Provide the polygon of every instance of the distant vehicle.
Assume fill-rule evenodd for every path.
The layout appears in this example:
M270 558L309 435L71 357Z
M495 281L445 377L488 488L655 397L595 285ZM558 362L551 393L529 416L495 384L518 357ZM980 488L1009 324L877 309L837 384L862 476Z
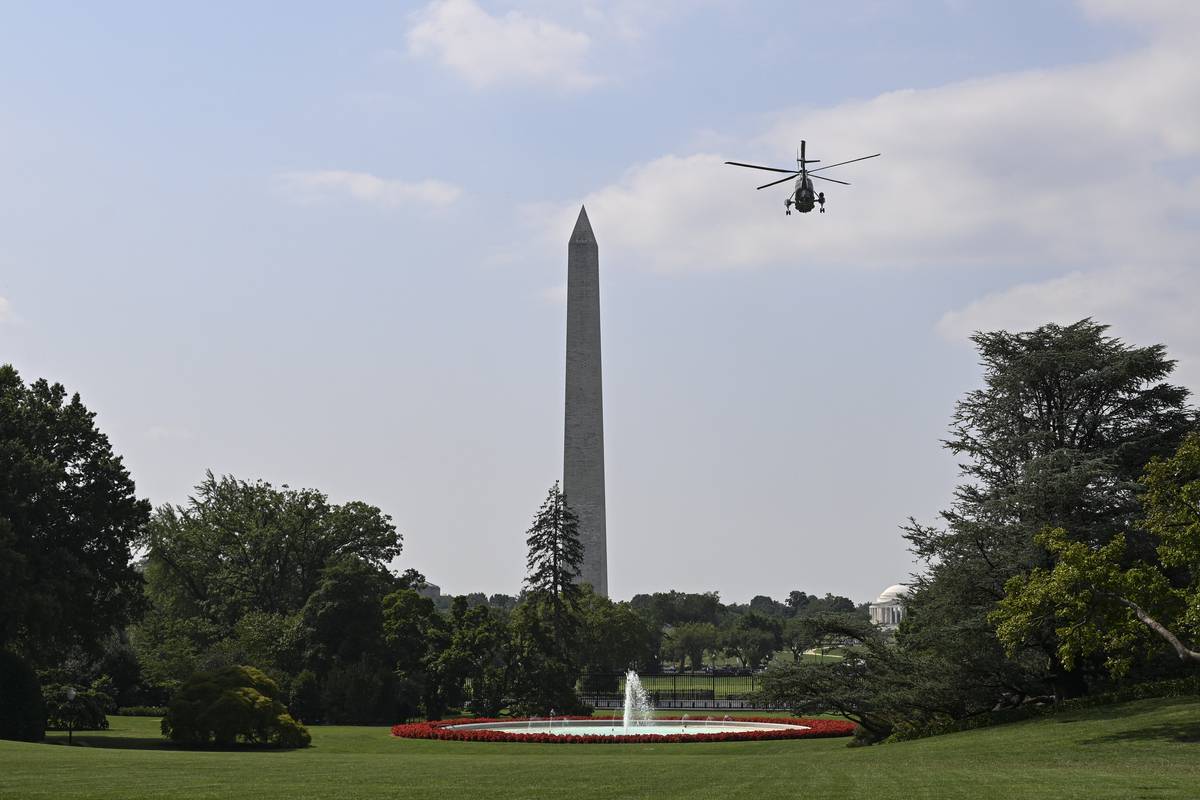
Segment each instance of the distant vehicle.
M838 166L881 156L878 153L832 164L812 170L806 169L809 163L820 163L818 159L807 159L805 155L806 143L803 139L797 157L797 166L795 170L783 169L730 161L724 162L729 165L788 174L783 178L755 188L759 190L785 182L794 178L795 182L793 189L785 201L785 213L790 216L793 207L801 213L808 213L818 204L821 214L825 212L825 197L823 192L814 192L812 178L818 179L845 185L851 185L847 182L814 174Z

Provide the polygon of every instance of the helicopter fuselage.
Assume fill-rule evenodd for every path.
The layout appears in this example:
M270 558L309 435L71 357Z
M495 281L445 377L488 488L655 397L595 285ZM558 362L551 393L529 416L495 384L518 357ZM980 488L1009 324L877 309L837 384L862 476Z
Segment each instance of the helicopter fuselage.
M813 210L815 203L815 195L811 178L806 175L802 175L796 179L792 200L796 210L802 213L807 213Z

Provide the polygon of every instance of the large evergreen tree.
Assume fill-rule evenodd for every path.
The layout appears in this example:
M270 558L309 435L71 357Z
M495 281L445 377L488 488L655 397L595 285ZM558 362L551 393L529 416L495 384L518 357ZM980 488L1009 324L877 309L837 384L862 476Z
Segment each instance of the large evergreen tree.
M1078 541L1101 546L1119 533L1144 548L1146 541L1134 525L1140 514L1137 477L1150 458L1171 453L1196 420L1185 389L1165 381L1175 367L1162 346L1134 347L1108 335L1106 326L1087 319L1066 326L1046 325L1032 331L979 333L973 337L984 367L984 386L957 403L947 447L960 457L964 483L957 489L953 506L943 514L944 528L912 524L905 531L915 553L930 565L909 600L909 622L901 631L900 644L941 660L948 681L979 691L978 703L994 703L999 695L1037 692L1043 676L1057 695L1073 695L1086 689L1082 672L1065 668L1058 656L1058 640L1052 625L1028 633L1024 662L1007 660L986 617L1003 596L1006 581L1039 567L1051 567L1056 556L1034 539L1044 527L1064 528Z

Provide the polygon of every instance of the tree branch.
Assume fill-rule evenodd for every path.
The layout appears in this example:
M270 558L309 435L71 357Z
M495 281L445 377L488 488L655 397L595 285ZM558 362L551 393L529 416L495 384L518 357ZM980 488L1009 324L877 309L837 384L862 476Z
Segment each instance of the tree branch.
M1189 661L1200 664L1200 652L1192 650L1182 643L1178 637L1151 616L1135 602L1111 592L1101 592L1102 594L1111 598L1120 604L1132 610L1139 621L1170 644L1182 661Z

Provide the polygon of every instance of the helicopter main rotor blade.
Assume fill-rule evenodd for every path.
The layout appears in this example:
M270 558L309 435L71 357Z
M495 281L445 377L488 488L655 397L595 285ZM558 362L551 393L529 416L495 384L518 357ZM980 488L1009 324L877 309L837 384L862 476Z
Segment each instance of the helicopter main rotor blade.
M774 168L738 162L728 161L724 164L775 172L795 174L797 171L793 169L784 169Z
M828 178L824 176L809 174L810 177L818 179L836 183L844 185L851 185L850 183L843 181L835 179Z
M785 177L764 185L756 187L756 189L761 189L776 185L787 181L799 176L800 172L796 172L792 174Z
M842 165L881 156L881 152L875 154L862 157L821 167L815 170L809 170L810 173L824 170Z

